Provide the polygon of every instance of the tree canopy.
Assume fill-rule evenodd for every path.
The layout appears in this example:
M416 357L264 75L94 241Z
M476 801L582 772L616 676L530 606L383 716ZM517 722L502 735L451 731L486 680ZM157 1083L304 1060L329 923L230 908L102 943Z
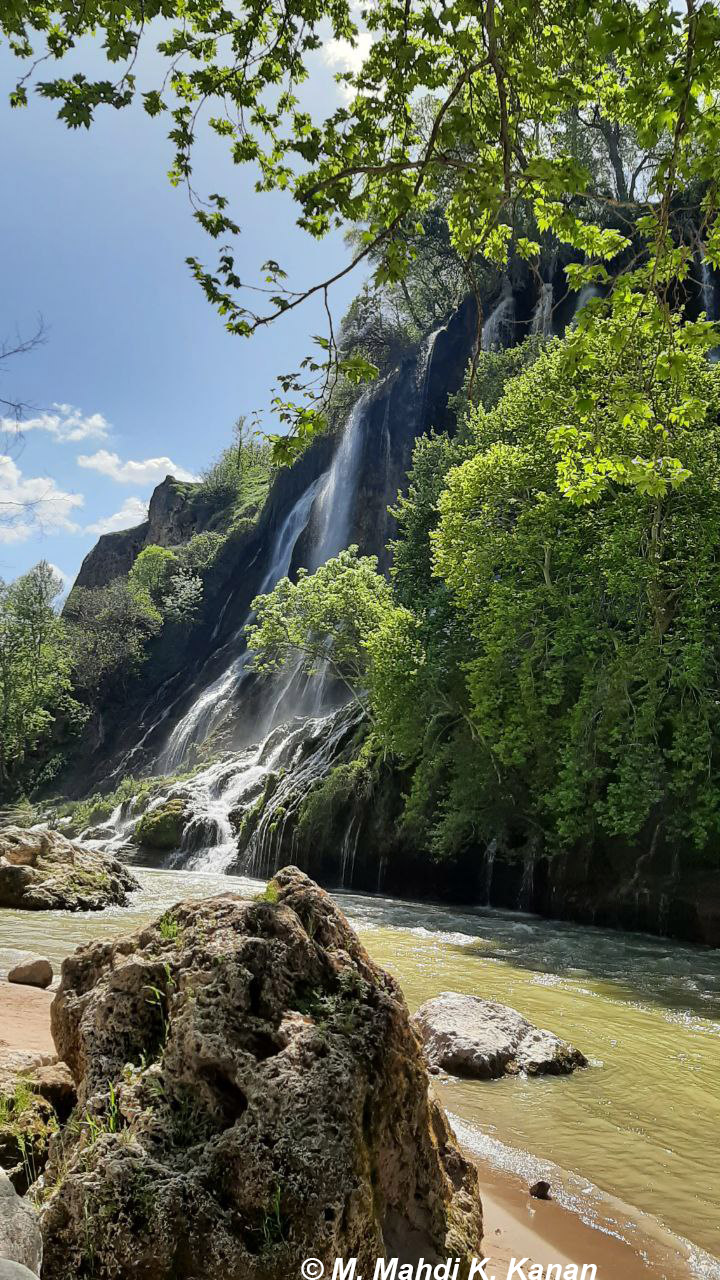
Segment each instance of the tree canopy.
M592 349L590 333L599 314L614 313L621 343L641 324L664 331L678 371L688 353L673 341L673 315L699 243L708 262L720 266L717 177L720 172L720 12L714 0L645 0L446 0L380 0L361 9L358 23L350 0L250 0L230 8L220 0L87 0L16 0L0 14L0 27L20 64L10 100L24 107L33 87L58 104L59 116L71 127L89 126L99 107L125 108L138 95L150 116L168 112L173 181L187 186L198 222L221 247L214 268L189 258L192 271L231 332L248 336L315 294L326 297L333 281L364 260L378 283L401 281L416 259L425 215L441 206L452 246L471 286L482 261L502 266L511 252L537 265L543 236L549 235L576 255L566 270L571 289L592 283L609 287L608 297L592 303L565 354L577 368ZM222 193L198 193L193 186L193 153L203 126L227 141L233 163L253 166L259 190L287 190L297 205L297 223L315 238L340 225L356 230L348 262L334 277L294 287L276 259L262 264L251 279L240 274L235 245L241 219ZM281 376L276 410L295 435L277 450L286 459L318 425L317 402L338 364L331 326L303 370ZM370 35L369 55L358 69L342 74L345 101L315 116L304 106L303 89L318 49L329 38L358 41L359 23ZM109 65L105 79L67 68L82 60L82 39L97 32ZM363 378L374 371L359 355L344 361L348 377ZM688 234L686 193L695 190L702 217ZM689 336L690 343L711 346L718 336L697 326ZM141 46L153 38L157 54L144 65Z

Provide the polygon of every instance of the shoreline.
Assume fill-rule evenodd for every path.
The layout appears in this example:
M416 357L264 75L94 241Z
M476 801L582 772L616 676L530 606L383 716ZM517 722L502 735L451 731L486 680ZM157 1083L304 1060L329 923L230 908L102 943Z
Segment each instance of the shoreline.
M457 1138L478 1169L484 1216L483 1254L489 1259L485 1269L489 1280L522 1280L522 1272L512 1269L512 1260L526 1259L523 1269L526 1274L533 1264L543 1267L543 1274L552 1263L562 1268L576 1266L578 1277L584 1265L596 1265L596 1280L680 1280L689 1275L689 1258L684 1259L649 1233L638 1237L635 1246L599 1225L591 1225L577 1211L555 1200L541 1201L529 1197L527 1180L516 1173L498 1167L478 1153L460 1134ZM0 1078L57 1056L50 1030L50 1008L55 991L10 984L0 977Z

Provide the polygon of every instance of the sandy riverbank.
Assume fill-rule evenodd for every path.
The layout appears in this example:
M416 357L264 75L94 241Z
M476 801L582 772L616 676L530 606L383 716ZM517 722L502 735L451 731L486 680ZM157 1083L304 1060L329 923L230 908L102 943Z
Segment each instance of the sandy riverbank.
M669 1273L652 1266L627 1244L585 1224L578 1216L552 1201L542 1202L532 1199L521 1179L496 1170L486 1163L478 1160L480 1173L485 1222L484 1249L490 1260L485 1270L496 1280L506 1280L513 1259L531 1259L523 1265L526 1273L532 1262L545 1268L550 1264L577 1265L580 1272L583 1264L596 1264L598 1280L647 1280L650 1275L656 1280ZM0 981L0 1073L4 1064L18 1063L18 1054L55 1055L50 1029L50 1007L54 993Z

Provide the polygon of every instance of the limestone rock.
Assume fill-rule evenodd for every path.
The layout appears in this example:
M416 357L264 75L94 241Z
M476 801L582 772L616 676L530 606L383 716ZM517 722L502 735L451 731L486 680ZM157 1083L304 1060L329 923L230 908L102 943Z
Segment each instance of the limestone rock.
M426 1002L413 1017L413 1023L423 1042L426 1058L430 1068L469 1078L488 1079L523 1071L529 1074L565 1074L588 1064L582 1053L550 1032L536 1028L512 1008L496 1002L445 991L436 998Z
M16 1263L28 1268L31 1273L39 1274L42 1260L42 1239L35 1215L29 1204L18 1196L7 1176L0 1169L0 1258ZM6 1274L10 1277L14 1273L6 1268Z
M48 959L31 953L27 953L8 971L8 982L38 987L45 989L51 985L53 977L53 969Z
M26 1267L16 1262L0 1258L0 1280L38 1280L37 1274Z
M429 1077L396 980L375 965L330 897L294 867L277 874L263 899L249 902L231 894L176 906L159 921L124 939L87 945L66 960L52 1013L54 1039L77 1082L79 1126L68 1125L63 1136L63 1178L41 1212L45 1251L43 1280L87 1275L90 1250L95 1280L196 1280L283 1280L299 1274L303 1258L357 1257L359 1273L372 1274L376 1257L398 1256L405 1262L460 1257L462 1277L481 1246L482 1221L476 1170L461 1154L442 1111L429 1094Z
M126 906L129 892L140 886L129 870L114 857L70 840L58 832L43 828L23 829L12 825L0 830L0 907L34 910L101 910L110 905Z
M76 1101L76 1094L74 1082L68 1067L64 1062L57 1062L37 1067L29 1078L30 1088L49 1103L61 1121L66 1120L70 1114Z

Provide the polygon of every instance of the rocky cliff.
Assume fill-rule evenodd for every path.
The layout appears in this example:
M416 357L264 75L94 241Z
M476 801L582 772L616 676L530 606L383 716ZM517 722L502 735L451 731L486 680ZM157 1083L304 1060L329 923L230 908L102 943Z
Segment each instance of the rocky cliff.
M150 500L147 520L130 529L104 534L85 557L74 585L87 588L96 588L104 586L117 577L126 576L139 552L149 545L173 547L187 542L193 535L209 528L218 513L218 506L211 501L203 500L199 484L181 482L169 475L155 489Z

